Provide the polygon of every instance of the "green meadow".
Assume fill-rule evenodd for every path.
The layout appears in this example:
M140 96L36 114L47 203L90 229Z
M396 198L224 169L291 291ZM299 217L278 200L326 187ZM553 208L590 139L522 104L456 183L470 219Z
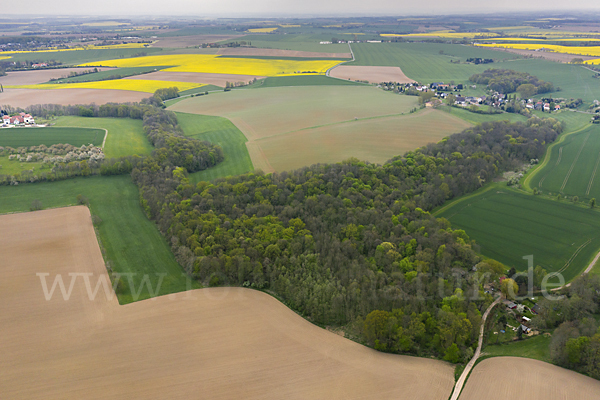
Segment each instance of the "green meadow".
M106 132L102 129L93 129L81 127L20 127L0 130L0 146L5 147L26 147L43 145L50 146L56 144L70 144L77 147L92 144L96 146L101 146Z

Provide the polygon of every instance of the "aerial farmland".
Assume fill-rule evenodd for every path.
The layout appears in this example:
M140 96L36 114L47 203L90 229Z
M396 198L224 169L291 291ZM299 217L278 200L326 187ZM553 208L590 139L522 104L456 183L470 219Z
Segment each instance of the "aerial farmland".
M437 3L443 15L423 17L422 5L393 6L378 17L356 1L343 6L356 16L341 16L326 3L311 17L291 3L279 4L277 17L259 1L253 10L235 1L235 11L172 2L186 16L172 17L161 4L145 4L146 17L126 3L127 14L107 18L104 6L56 0L55 7L73 10L73 16L59 17L45 4L34 4L41 17L10 15L0 18L0 269L5 279L0 280L0 397L10 399L64 398L341 399L501 399L523 395L535 399L589 399L600 397L600 211L600 139L600 26L596 6L577 0L572 11L549 9L542 15L477 6Z

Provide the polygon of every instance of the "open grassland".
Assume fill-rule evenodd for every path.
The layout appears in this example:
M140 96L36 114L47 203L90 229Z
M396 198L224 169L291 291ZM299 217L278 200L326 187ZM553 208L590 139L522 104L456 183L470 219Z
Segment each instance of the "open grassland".
M257 169L265 169L260 165L270 165L275 171L286 171L318 163L331 163L340 162L350 157L355 157L361 160L382 164L393 157L432 142L436 142L453 133L457 133L471 125L449 114L434 110L425 110L418 113L407 115L376 118L366 118L300 130L282 135L276 135L256 140L248 145L252 152L252 159Z
M189 399L205 393L212 399L315 399L418 399L447 400L454 383L452 366L441 361L381 353L348 340L311 324L268 295L261 292L239 288L210 288L119 306L108 288L106 293L101 285L92 302L88 296L83 275L89 279L92 291L99 280L108 280L87 208L75 207L29 213L0 216L0 249L4 261L0 267L4 279L0 280L0 321L3 331L0 384L3 399L74 398L98 399L115 398L144 399L150 398ZM69 286L71 272L77 275L69 301L64 301L59 287L47 301L37 273L47 273L48 290L59 273ZM148 245L149 254L156 250Z
M89 199L92 214L98 215L103 221L98 227L99 237L105 250L105 255L114 272L133 274L135 289L139 290L144 274L148 274L151 285L151 293L146 285L139 293L139 299L149 298L156 289L162 273L162 283L158 290L158 294L165 294L183 291L189 288L190 281L183 275L183 269L176 261L167 244L153 223L146 218L139 204L139 196L137 188L127 175L117 177L96 177L48 183L39 183L27 185L0 187L0 213L28 211L31 204L36 199L41 201L44 208L61 207L75 204L77 195L81 194ZM119 303L124 304L135 300L131 292L119 293ZM37 264L40 269L45 265Z
M102 129L93 129L78 127L20 127L18 128L6 128L0 130L0 146L5 147L9 146L14 148L21 147L26 147L43 145L50 146L54 144L69 144L78 147L91 144L97 146L101 146L106 132Z
M466 59L474 57L500 59L516 58L516 55L478 48L460 45L429 43L358 43L351 46L357 61L347 63L346 65L373 66L399 66L407 77L423 83L428 83L441 81L448 82L452 81L465 83L473 74L482 72L491 66L478 65L465 63ZM504 68L505 63L499 64L494 63L493 67Z
M230 58L216 55L204 54L174 54L131 58L127 59L115 59L102 61L100 65L115 67L144 67L162 65L172 66L163 71L210 73L267 76L273 76L323 74L329 69L342 61L338 60L330 60L326 59L318 60L271 60L244 58ZM91 66L99 63L88 63L81 66Z
M146 136L142 128L142 121L125 118L91 118L72 116L63 116L52 122L55 127L73 127L107 129L108 133L104 149L105 157L119 157L136 154L139 155L148 155L152 153L153 149ZM104 135L104 130L101 134ZM102 139L99 143L102 144Z
M139 79L117 79L115 80L107 80L87 82L62 83L58 84L48 83L44 84L24 85L20 85L6 86L10 89L33 89L52 90L75 89L92 89L115 90L135 91L147 93L153 93L160 88L177 87L183 91L203 86L203 84L184 82L163 81Z
M20 162L16 159L10 160L8 156L0 156L0 175L14 175L22 173L24 171L28 171L32 169L37 170L41 168L43 164L38 162Z
M213 167L206 170L190 174L190 180L194 183L201 181L210 181L222 177L244 174L253 170L253 166L245 143L247 140L241 131L230 121L225 118L220 117L192 114L180 113L176 113L178 122L186 136L192 137L203 141L207 141L220 146L223 150L225 157L224 161Z
M345 86L312 86L267 88L260 90L239 90L186 99L169 108L174 111L207 115L223 116L229 119L251 140L323 125L377 116L399 115L410 111L416 104L416 97L403 96L385 92L371 86Z
M494 400L502 400L521 397L525 391L528 400L569 399L594 399L600 397L600 381L541 361L523 358L509 357L494 357L483 361L474 368L460 396L460 400L477 400L481 399Z
M488 344L482 351L483 355L492 357L499 356L509 356L529 358L551 363L550 348L551 336L538 335L533 337L518 341L504 344ZM494 342L497 336L492 333L489 336L489 343L496 343Z
M158 53L163 50L159 48L135 48L113 49L95 49L82 50L64 51L30 52L16 53L11 55L11 61L46 61L53 60L61 62L66 65L72 65L98 61L123 57L132 57L137 54L144 53L150 54L154 53Z
M474 125L485 122L498 121L520 122L524 122L528 119L524 116L519 114L511 113L488 114L484 114L474 113L467 110L463 108L453 107L443 107L439 109L456 117L458 117Z
M527 261L522 258L533 254L534 265L540 265L550 272L560 272L568 282L584 270L600 248L600 237L596 234L600 228L600 213L590 209L515 191L502 184L493 184L474 194L466 196L437 210L436 216L448 219L454 228L464 229L471 239L475 240L480 247L480 252L485 256L499 261L520 271L527 269Z
M253 47L260 48L301 51L328 53L348 53L349 49L347 44L335 44L321 45L319 41L330 41L332 36L332 32L321 34L297 34L275 35L248 35L241 39L252 44ZM241 41L236 38L227 42Z
M289 86L311 86L334 85L345 85L350 86L365 85L363 84L352 81L337 79L322 75L313 75L309 76L296 76L274 77L269 77L249 86L253 88L284 87Z
M571 196L577 196L584 201L591 198L600 198L600 173L598 173L598 165L600 161L600 125L590 125L576 132L566 136L552 147L548 156L548 160L543 167L528 179L528 185L531 189L536 188L546 194L552 193L556 195L558 193Z
M148 93L135 91L121 90L93 89L73 89L67 88L59 90L33 89L8 89L5 87L4 92L0 93L0 105L9 105L13 107L18 107L25 108L32 105L41 104L56 104L65 105L88 104L94 103L98 105L109 103L114 103L117 98L119 102L139 102L144 98L149 97Z

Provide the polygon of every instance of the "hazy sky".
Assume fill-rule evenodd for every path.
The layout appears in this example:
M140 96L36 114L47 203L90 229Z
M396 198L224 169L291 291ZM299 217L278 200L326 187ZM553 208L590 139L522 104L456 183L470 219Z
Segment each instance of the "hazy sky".
M215 15L221 16L246 14L259 15L335 15L361 14L378 15L389 13L389 15L422 14L439 14L504 12L516 10L523 11L538 11L542 13L557 10L577 11L582 10L600 11L600 1L596 0L432 0L425 1L405 0L339 0L333 1L319 0L151 0L30 0L24 3L29 14L76 15L182 15L192 16ZM21 8L8 7L3 13L20 10Z

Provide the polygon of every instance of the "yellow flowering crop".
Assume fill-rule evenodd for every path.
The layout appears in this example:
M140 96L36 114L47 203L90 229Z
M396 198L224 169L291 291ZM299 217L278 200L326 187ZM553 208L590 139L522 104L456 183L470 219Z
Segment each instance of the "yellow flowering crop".
M600 46L567 46L544 44L522 43L498 43L494 44L477 44L477 46L486 47L493 47L508 48L524 50L539 50L543 49L547 51L551 51L561 53L587 56L600 57Z
M127 43L125 44L110 45L98 46L85 46L68 48L66 49L50 48L42 50L26 51L9 51L1 52L0 54L12 54L33 53L54 52L73 51L90 50L94 50L103 49L101 50L110 49L118 49L137 48L141 48L145 47L149 45L149 43Z
M402 34L380 34L380 36L385 37L430 37L453 38L458 39L467 38L492 37L499 36L498 34L489 32L457 32L449 30L445 30L443 31L438 31L426 33Z
M327 70L343 61L341 60L288 60L241 58L230 58L204 54L177 54L173 55L161 55L118 59L90 62L79 66L101 66L120 67L172 66L162 71L192 72L199 73L211 73L264 76L286 76L300 74L324 74Z
M253 33L269 33L274 31L278 29L278 27L270 27L268 28L258 28L248 29L248 32Z
M44 84L22 85L5 86L6 88L29 89L98 89L121 90L135 91L153 93L159 88L177 87L181 92L206 85L195 83L149 80L127 79L119 79L117 80L111 80L88 82L80 82L64 84Z

